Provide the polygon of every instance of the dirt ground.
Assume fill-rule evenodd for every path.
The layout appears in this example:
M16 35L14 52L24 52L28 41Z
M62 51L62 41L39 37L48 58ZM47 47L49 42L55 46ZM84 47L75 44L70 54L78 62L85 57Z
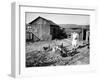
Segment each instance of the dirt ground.
M67 57L62 56L61 52L58 50L57 50L54 52L52 52L52 50L45 51L44 52L43 47L49 47L47 46L53 47L55 45L61 45L63 42L63 46L65 46L65 48L69 50L69 49L73 48L71 46L71 40L70 40L62 39L64 40L60 40L46 41L48 42L44 41L32 43L27 44L26 47L26 67L37 67L41 66L39 67L44 66L53 66L68 65L80 65L89 64L90 61L89 60L90 54L88 46L86 45L82 47L77 48L76 53L75 51L73 52L68 53L70 54L75 53L74 55L66 56ZM80 45L82 45L82 42L79 42Z

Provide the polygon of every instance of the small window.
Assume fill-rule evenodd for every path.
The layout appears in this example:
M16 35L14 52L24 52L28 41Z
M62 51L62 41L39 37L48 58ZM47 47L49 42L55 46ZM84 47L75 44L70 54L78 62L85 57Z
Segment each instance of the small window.
M31 26L27 26L27 31L31 31L32 27L31 29Z
M31 26L28 26L27 29L31 29Z

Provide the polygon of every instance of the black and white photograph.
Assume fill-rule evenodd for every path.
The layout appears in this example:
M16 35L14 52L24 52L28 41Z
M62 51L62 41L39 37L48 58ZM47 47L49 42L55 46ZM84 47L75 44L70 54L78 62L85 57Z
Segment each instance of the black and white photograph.
M25 12L25 66L28 67L38 67L55 66L63 66L80 65L89 65L90 63L90 26L90 16L85 14L65 14L55 13L31 12Z

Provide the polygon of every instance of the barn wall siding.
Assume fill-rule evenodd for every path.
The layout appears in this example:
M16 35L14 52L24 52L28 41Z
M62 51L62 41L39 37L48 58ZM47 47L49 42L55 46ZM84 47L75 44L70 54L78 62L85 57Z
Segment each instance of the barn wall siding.
M39 18L38 20L34 21L35 22L30 25L32 28L32 32L35 36L36 37L32 36L34 37L33 39L37 40L35 38L37 38L37 37L41 40L45 40L43 41L48 40L52 40L52 35L50 33L50 23L47 21L43 19Z

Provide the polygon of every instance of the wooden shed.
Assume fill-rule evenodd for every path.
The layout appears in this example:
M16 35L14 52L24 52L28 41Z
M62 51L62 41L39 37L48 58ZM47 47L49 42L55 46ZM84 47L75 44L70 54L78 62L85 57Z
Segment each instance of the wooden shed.
M64 28L66 33L68 36L69 39L71 37L71 33L75 32L79 34L79 40L82 41L88 41L89 37L89 27L91 26L87 25L83 25L69 24L62 24L64 25L59 25Z
M26 41L33 41L34 42L39 40L44 41L55 39L58 35L59 31L59 26L55 23L52 21L39 16L40 17L38 17L34 20L28 24L26 26Z

